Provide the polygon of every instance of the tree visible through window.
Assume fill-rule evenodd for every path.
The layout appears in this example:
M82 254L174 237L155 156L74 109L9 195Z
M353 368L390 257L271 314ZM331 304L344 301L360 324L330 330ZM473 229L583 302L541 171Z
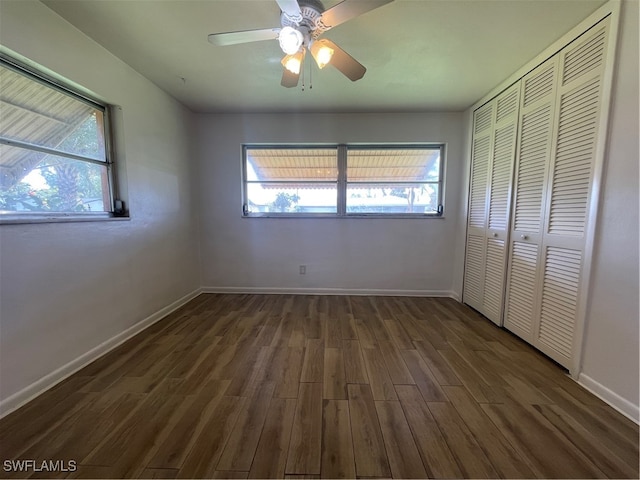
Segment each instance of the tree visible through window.
M0 161L0 211L3 215L42 213L75 213L112 212L110 176L110 166L107 155L105 127L106 107L85 99L12 64L0 62Z
M256 214L294 214L308 213L337 214L337 191L338 169L336 148L318 147L301 148L293 147L246 147L245 152L245 192L247 211Z
M353 147L347 149L347 159L346 178L347 182L346 207L347 213L411 214L438 214L441 201L440 189L441 181L441 147L427 147L399 148Z

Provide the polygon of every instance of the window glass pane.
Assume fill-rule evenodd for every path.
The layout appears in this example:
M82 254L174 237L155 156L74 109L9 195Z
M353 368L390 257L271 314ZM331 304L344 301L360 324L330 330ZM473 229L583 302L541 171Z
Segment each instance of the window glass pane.
M349 147L347 154L347 182L391 182L438 181L440 173L440 148L381 149L361 149Z
M436 214L438 209L439 187L437 183L408 186L388 184L347 184L346 207L347 213L378 213L401 214Z
M248 183L247 188L249 213L337 213L337 187L335 183L295 184L259 183Z
M0 64L0 137L27 143L98 160L105 161L104 123L102 111L68 94L62 92L6 67Z
M32 151L4 145L0 145L0 157L3 162L0 179L0 212L5 213L56 212L106 212L110 210L108 175L106 166Z
M337 148L254 148L246 148L246 181L336 181L338 173L337 164Z

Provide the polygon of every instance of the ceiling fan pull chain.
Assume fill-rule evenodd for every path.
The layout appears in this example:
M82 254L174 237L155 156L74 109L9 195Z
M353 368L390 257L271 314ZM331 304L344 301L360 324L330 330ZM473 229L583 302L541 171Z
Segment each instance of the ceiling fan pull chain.
M309 62L309 89L310 91L313 87L312 86L312 64L313 63Z

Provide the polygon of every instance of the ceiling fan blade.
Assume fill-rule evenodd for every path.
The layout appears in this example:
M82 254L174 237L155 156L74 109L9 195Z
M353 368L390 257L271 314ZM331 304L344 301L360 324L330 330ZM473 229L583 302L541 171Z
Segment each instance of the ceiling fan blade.
M268 40L277 39L281 28L271 28L265 29L239 31L233 32L217 33L208 35L208 41L213 44L219 46L223 46L261 41Z
M281 82L282 87L290 88L297 87L299 81L300 73L296 74L284 68L282 77Z
M392 2L394 0L343 0L342 2L327 10L321 15L322 22L327 29L332 28L367 12Z
M282 12L292 19L294 19L301 16L301 10L297 0L276 0L276 1Z
M356 81L362 78L366 72L366 68L334 43L327 39L323 39L323 44L333 49L333 54L329 63L337 69L351 80Z

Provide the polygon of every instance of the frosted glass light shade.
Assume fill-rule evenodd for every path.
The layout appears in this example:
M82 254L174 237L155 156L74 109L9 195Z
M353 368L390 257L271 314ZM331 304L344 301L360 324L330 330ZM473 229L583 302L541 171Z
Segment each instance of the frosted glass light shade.
M317 64L320 69L324 68L328 64L329 64L334 53L334 49L329 46L322 40L317 40L312 43L309 48Z
M293 55L299 50L303 43L304 38L301 32L289 26L285 26L280 32L278 37L280 46L283 52L288 55Z
M294 74L299 74L301 69L301 61L302 55L297 54L295 55L287 55L283 58L281 62L284 67L289 71Z

